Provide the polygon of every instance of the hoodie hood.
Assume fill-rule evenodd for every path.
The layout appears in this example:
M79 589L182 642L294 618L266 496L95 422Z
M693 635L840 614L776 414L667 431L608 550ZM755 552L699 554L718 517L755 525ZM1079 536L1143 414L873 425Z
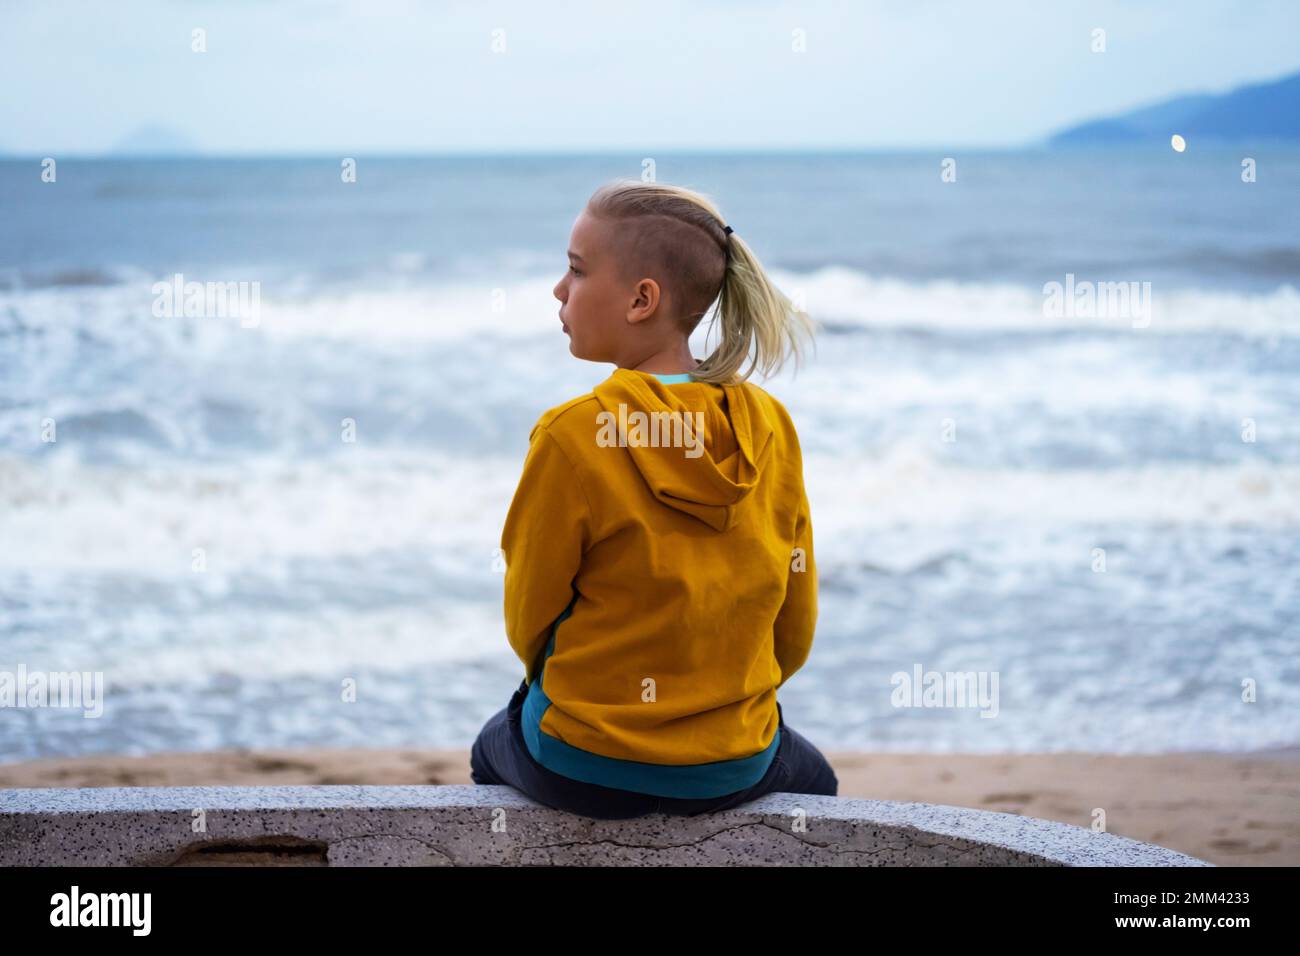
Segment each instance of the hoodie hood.
M693 517L717 531L727 531L735 522L736 508L758 484L772 451L774 427L755 392L745 384L718 386L704 383L682 386L667 385L652 374L619 368L593 391L604 413L602 434L612 443L624 444L650 490L659 502Z

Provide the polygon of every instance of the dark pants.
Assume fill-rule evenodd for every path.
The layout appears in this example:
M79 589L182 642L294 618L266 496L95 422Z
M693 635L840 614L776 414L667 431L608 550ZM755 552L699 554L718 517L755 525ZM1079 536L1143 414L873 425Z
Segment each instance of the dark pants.
M725 810L775 792L837 795L838 781L828 761L807 739L785 725L778 702L781 741L766 775L750 788L723 796L700 799L671 798L601 786L565 777L537 763L525 745L519 720L528 686L522 681L506 708L495 714L483 727L471 750L471 777L475 784L510 786L542 805L588 817L607 819L631 818L654 812L688 815Z

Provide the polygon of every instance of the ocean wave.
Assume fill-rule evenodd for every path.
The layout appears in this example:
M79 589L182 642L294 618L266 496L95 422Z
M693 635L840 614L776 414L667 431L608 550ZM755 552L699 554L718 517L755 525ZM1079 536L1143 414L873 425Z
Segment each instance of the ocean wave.
M976 524L1005 527L1056 527L1109 524L1161 527L1208 525L1231 527L1293 528L1300 524L1300 466L1257 463L1213 465L1198 463L1134 467L1052 469L963 467L944 462L943 455L915 442L897 444L879 458L805 454L804 467L810 503L840 529L959 527Z
M424 260L414 255L402 261L402 275L391 281L314 285L300 275L268 275L263 281L255 269L240 270L238 280L260 283L257 323L243 326L238 318L155 318L150 314L154 282L171 282L172 276L147 276L138 272L105 273L77 269L35 282L0 282L0 309L12 310L35 328L58 320L87 328L104 326L120 333L130 319L190 328L200 324L220 334L337 340L360 339L375 343L414 341L454 341L487 336L508 339L550 334L559 329L558 304L552 291L560 275L537 276L508 271L497 280L438 280L418 277ZM1129 335L1160 335L1215 332L1237 336L1300 337L1300 291L1289 283L1262 294L1151 284L1148 315L1086 317L1051 313L1043 288L1006 283L901 280L838 266L801 273L773 270L773 280L831 334L884 329L959 334L1083 331ZM1074 283L1128 281L1131 276L1081 275L1069 280ZM234 275L203 274L185 279L233 282ZM1050 277L1065 286L1067 275Z
M182 468L143 468L88 464L71 457L38 461L0 456L0 540L24 543L0 553L0 569L120 571L147 576L189 576L194 549L202 549L212 580L252 570L267 571L271 563L323 556L337 558L404 549L433 554L451 574L489 567L523 460L468 459L462 456L369 454L360 448L331 460L258 459L228 464L190 464Z
M1100 317L1049 315L1044 290L1015 284L944 281L913 282L836 267L803 274L774 274L774 280L835 334L869 329L912 330L960 334L988 333L1053 333L1067 330L1137 335L1217 332L1236 335L1300 337L1300 291L1289 283L1262 294L1178 287L1168 288L1154 282L1150 289L1150 316ZM1126 281L1132 277L1079 275L1072 283ZM1064 287L1068 277L1061 275L1050 278Z
M141 470L54 459L42 462L0 457L0 540L24 542L0 554L0 570L118 570L143 575L189 575L193 548L203 548L212 574L266 573L269 567L304 558L344 558L399 551L428 554L451 577L474 575L489 565L522 463L521 459L358 453L335 460L266 461ZM874 459L806 455L805 472L821 561L853 565L861 560L863 541L885 533L907 539L889 558L894 570L972 554L971 543L991 528L1009 548L1051 548L1063 529L1209 527L1281 531L1300 527L1300 466L1235 465L1059 470L957 468L916 446ZM1075 548L1089 533L1073 535Z

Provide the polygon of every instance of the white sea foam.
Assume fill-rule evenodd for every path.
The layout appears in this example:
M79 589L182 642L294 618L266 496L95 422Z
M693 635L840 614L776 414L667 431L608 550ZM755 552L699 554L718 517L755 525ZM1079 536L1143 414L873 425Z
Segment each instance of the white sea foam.
M1163 525L1191 524L1282 528L1300 525L1300 467L1264 464L1218 465L1197 464L1101 469L984 469L956 466L943 462L942 452L916 444L896 447L879 460L806 456L805 474L810 493L838 524L933 526L960 524L967 521L1060 524L1103 522Z
M773 273L774 279L787 294L798 296L812 316L828 321L866 328L912 328L951 332L1047 332L1064 330L1109 331L1134 335L1217 331L1256 336L1300 337L1300 293L1294 285L1283 285L1270 292L1256 294L1153 285L1150 327L1134 328L1131 318L1050 317L1045 313L1043 289L1011 284L947 281L914 282L866 274L843 267L829 267L805 274ZM1078 277L1103 281L1110 277ZM1051 280L1064 282L1064 276L1053 276Z
M0 549L0 569L121 570L146 575L190 575L193 548L203 549L208 574L218 577L246 570L267 570L266 562L304 557L346 557L407 548L425 551L450 570L489 566L522 461L444 458L433 454L418 461L359 456L351 463L316 460L253 462L231 465L142 470L83 464L69 458L35 463L17 458L0 458L0 539L22 543L21 547Z
M302 558L338 560L389 551L426 553L430 564L453 577L473 575L490 565L522 462L503 459L457 459L431 454L422 460L369 456L348 464L311 460L230 467L187 465L185 469L147 472L66 461L34 463L20 459L0 459L0 538L22 546L0 550L0 570L123 571L142 576L189 577L195 548L201 548L210 580L243 573L268 574L284 562ZM977 469L944 463L941 450L914 445L897 447L881 458L806 456L805 473L823 560L868 532L902 528L947 538L967 527L1001 524L1015 531L1116 524L1157 527L1203 525L1231 528L1293 528L1300 524L1300 467L1257 464L1160 466L1098 470Z
M219 319L161 319L151 316L153 279L137 275L121 285L0 290L0 310L14 309L29 322L48 327L89 327L122 332L145 320L156 327L204 326L208 334L363 340L372 342L453 341L489 336L518 338L558 331L558 303L552 291L560 276L503 275L497 280L411 280L399 277L379 286L330 287L328 292L310 291L319 287L287 280L261 280L261 321L256 329L241 329L238 322ZM972 332L1104 331L1137 335L1217 331L1252 336L1300 337L1300 291L1291 284L1261 293L1153 286L1151 326L1135 329L1127 318L1047 317L1042 289L1013 284L942 281L917 282L872 275L844 267L826 267L809 273L772 272L779 287L805 306L814 319L843 327Z
M1216 331L1253 336L1300 337L1300 291L1289 285L1263 294L1153 288L1150 327L1135 328L1129 319L1046 316L1042 290L1009 284L988 284L947 281L915 282L867 275L851 269L828 267L804 275L773 271L774 281L821 322L878 329L918 329L953 332L1049 332L1067 330L1167 334ZM544 333L559 327L553 277L475 283L455 282L389 291L356 291L326 298L298 300L268 298L263 301L263 320L269 334L342 338L453 340L476 334L512 338Z

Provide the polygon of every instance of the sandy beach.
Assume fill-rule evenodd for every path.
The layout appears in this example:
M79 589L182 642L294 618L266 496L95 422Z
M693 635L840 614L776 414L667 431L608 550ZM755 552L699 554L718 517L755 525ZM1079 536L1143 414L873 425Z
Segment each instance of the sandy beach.
M869 754L826 751L840 780L840 796L933 803L1001 811L1089 827L1094 807L1105 808L1109 832L1169 847L1221 865L1300 865L1300 750L1242 755L1199 753L1154 755L1060 754ZM237 750L203 753L170 753L140 757L98 756L0 764L0 787L94 787L117 786L380 784L470 784L467 750L376 749L303 750Z

